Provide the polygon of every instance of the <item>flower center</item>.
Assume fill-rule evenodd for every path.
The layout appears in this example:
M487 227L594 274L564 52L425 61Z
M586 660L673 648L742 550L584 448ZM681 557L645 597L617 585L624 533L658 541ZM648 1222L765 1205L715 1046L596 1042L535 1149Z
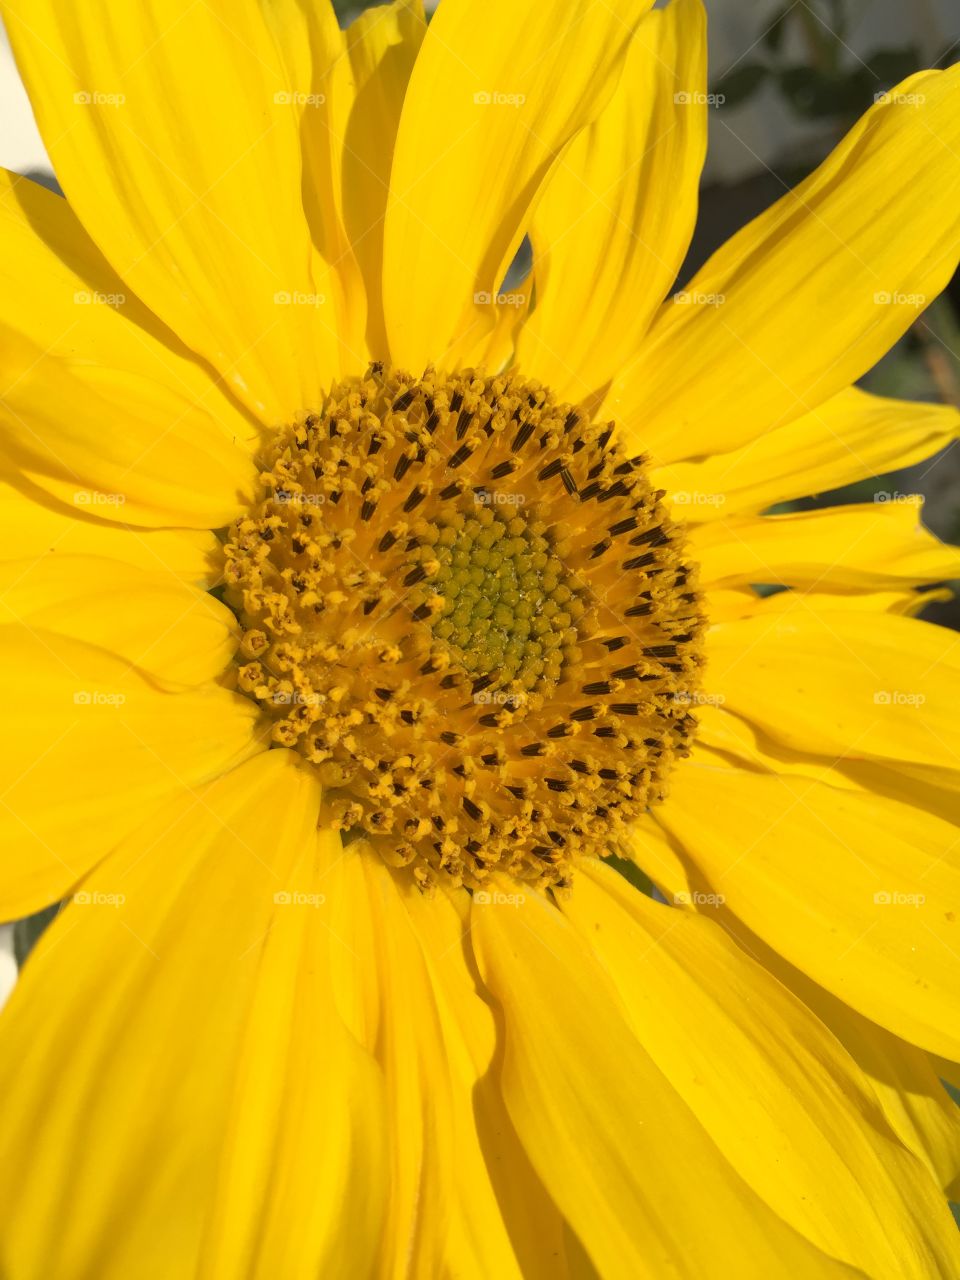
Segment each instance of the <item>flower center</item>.
M276 432L261 455L261 501L231 527L225 547L227 598L244 627L236 683L264 709L275 744L298 750L319 771L331 822L366 833L391 865L410 865L425 888L440 874L477 886L493 866L525 879L564 885L578 854L603 854L615 847L629 823L661 796L672 761L686 752L695 723L689 711L701 661L698 640L703 623L681 540L650 484L643 459L622 455L610 424L594 424L519 374L426 373L419 380L374 364L365 376L338 384L320 411Z
M558 682L563 664L564 647L575 646L577 635L569 608L574 597L562 564L552 550L546 524L520 515L504 516L499 508L488 506L490 494L476 494L477 515L454 514L437 523L438 539L426 543L420 557L430 584L425 593L440 593L444 603L433 621L433 635L447 647L453 661L465 671L481 676L495 676L498 685L516 687L518 692L552 689Z

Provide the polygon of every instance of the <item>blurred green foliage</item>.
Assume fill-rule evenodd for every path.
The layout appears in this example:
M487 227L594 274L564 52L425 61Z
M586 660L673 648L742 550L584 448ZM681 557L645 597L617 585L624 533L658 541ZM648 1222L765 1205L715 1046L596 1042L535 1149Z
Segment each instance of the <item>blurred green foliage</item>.
M923 66L920 50L912 43L897 47L879 45L861 57L851 49L853 5L847 0L791 0L758 30L751 61L739 61L716 81L711 91L721 97L722 106L730 110L750 100L763 85L772 84L798 118L847 124L867 110L878 94L887 91ZM951 49L943 49L939 61L946 61ZM803 49L802 58L790 51Z

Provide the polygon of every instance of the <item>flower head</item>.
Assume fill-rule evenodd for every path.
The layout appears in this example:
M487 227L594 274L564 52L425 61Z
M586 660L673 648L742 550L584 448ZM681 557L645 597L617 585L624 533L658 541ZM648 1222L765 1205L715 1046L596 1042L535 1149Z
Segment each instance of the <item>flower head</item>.
M11 919L66 899L0 1021L0 1274L7 1277L573 1276L943 1276L960 1267L945 1191L960 1173L960 1121L937 1076L959 1057L954 638L914 616L958 559L920 526L916 504L896 502L769 516L770 505L927 457L956 434L956 411L871 398L852 385L946 284L960 255L958 71L922 73L879 100L826 162L672 292L692 231L708 111L702 4L444 0L428 26L416 0L378 6L341 33L326 0L298 3L6 0L4 17L66 200L9 175L3 185L2 504L7 730L0 915ZM530 273L503 284L525 236L534 248Z

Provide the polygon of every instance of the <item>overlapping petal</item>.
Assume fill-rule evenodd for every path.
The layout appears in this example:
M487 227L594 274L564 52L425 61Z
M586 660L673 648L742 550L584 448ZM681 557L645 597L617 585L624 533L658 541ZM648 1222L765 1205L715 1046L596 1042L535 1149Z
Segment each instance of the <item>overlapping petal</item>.
M12 481L33 483L69 508L87 507L103 519L155 528L169 526L211 530L231 522L252 494L255 471L249 452L217 427L209 411L174 388L128 380L122 370L101 368L95 382L74 371L66 359L50 353L11 330L0 328L0 428L0 456Z
M335 1013L315 910L297 901L315 896L319 862L310 853L319 800L316 784L283 753L272 753L178 803L128 841L85 882L32 959L5 1015L0 1060L5 1106L0 1133L3 1231L0 1252L3 1274L28 1279L68 1273L164 1280L173 1273L257 1277L333 1272L365 1274L385 1184L380 1152L379 1083L374 1065L347 1033Z
M707 586L730 587L761 583L843 592L945 581L960 576L960 549L941 542L924 527L921 516L922 499L857 505L779 516L720 520L694 529L690 541L691 550L700 567L701 581Z
M813 615L798 608L713 627L708 636L710 690L723 698L723 707L754 723L774 739L793 749L844 758L910 762L956 769L960 766L960 745L957 740L955 696L960 670L960 642L954 632L933 624L890 615L873 616L865 610L845 612L841 602L834 610L820 609Z
M758 512L778 502L822 492L929 459L956 439L960 428L960 414L952 406L924 404L875 396L851 387L791 423L766 431L736 450L713 452L657 468L655 474L682 519L690 525L742 512ZM878 493L891 497L888 490L878 486Z
M921 1274L960 1263L960 1244L937 1185L903 1149L883 1116L867 1080L822 1023L711 922L688 911L672 911L639 893L611 869L599 863L586 867L563 910L613 980L638 1039L740 1174L780 1215L820 1247L871 1274Z
M696 1277L735 1273L742 1276L859 1274L810 1245L756 1196L734 1171L631 1032L610 983L591 952L552 906L535 894L518 896L511 902L475 907L472 935L482 975L501 1011L504 1045L501 1085L509 1114L538 1173L603 1275ZM696 1169L697 1194L692 1196L687 1170ZM508 881L501 897L510 899Z
M104 258L67 201L28 179L0 169L0 322L67 364L74 375L95 391L122 375L132 408L138 399L180 395L183 404L196 404L207 413L210 425L239 445L253 446L258 438L251 420L224 391L214 376L142 302ZM192 419L197 430L200 418Z
M429 25L406 91L391 172L384 241L384 312L393 363L417 372L428 363L454 364L466 344L475 345L495 324L492 302L525 232L528 216L548 171L574 137L598 115L615 90L625 49L637 21L651 0L632 0L616 9L604 4L583 5L566 0L548 7L531 0L446 0Z
M874 105L814 173L728 241L663 310L639 354L612 389L606 405L662 463L731 450L813 410L859 378L882 356L947 284L960 258L960 125L955 107L960 66L944 72L923 72L903 82Z
M250 701L210 683L172 694L128 661L88 642L21 624L0 627L0 634L7 673L2 750L4 787L0 807L0 846L3 850L3 873L0 877L0 919L16 919L63 897L83 876L160 803L209 781L258 750L256 709Z
M635 353L680 268L696 219L699 176L706 150L706 17L701 0L675 0L664 10L654 11L641 22L629 51L617 92L597 120L574 139L553 167L533 213L531 224L537 306L519 339L517 359L528 372L551 385L558 397L576 402L602 391Z
M241 400L270 425L317 401L340 365L334 291L329 266L311 240L301 193L302 162L299 125L307 87L296 83L259 5L194 4L191 0L148 0L119 9L102 0L68 8L51 0L11 0L3 7L7 28L56 174L81 222L122 280L193 351L207 359ZM91 31L109 32L109 38L90 39Z
M38 487L25 484L21 478L17 486L0 480L0 554L5 559L30 559L36 561L58 556L93 556L139 567L149 572L161 572L179 581L198 584L210 582L216 573L218 540L210 530L135 528L99 518L89 503L74 501L69 510Z
M669 800L657 811L657 821L676 839L716 892L724 894L728 908L773 949L844 1002L907 1041L947 1057L960 1057L960 859L955 825L925 810L872 792L841 789L807 777L749 771L712 762L688 764L673 777Z

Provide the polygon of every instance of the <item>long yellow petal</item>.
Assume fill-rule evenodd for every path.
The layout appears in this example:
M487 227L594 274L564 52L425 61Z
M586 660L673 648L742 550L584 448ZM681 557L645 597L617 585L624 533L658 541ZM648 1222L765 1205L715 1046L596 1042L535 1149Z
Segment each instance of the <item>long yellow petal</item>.
M383 1078L385 1117L385 1156L390 1188L376 1238L376 1275L391 1280L408 1275L442 1275L443 1246L450 1227L453 1199L450 1191L455 1163L452 1085L447 1064L440 1013L425 959L404 903L404 889L379 857L356 841L328 871L322 885L334 910L330 916L332 964L338 1002L345 1000L341 987L354 986L363 1011L344 1010L345 1022L378 1064Z
M429 901L416 891L404 896L427 960L440 1006L455 1098L454 1122L457 1127L453 1214L445 1254L449 1275L508 1276L564 1280L581 1274L581 1262L559 1213L530 1164L507 1113L495 1071L498 1043L494 1013L481 995L471 960L467 893L461 890L458 894L440 895Z
M691 440L691 449L681 455L692 459L656 468L656 479L687 523L698 523L741 512L759 512L777 502L822 492L923 461L952 442L960 432L960 414L954 407L880 398L851 387L791 423L764 432L739 449L694 457L698 442ZM889 485L878 485L876 493L892 497ZM642 432L636 433L636 445L643 448Z
M810 411L855 381L885 353L950 280L960 255L960 118L957 108L960 66L943 72L923 72L903 82L870 109L812 175L737 234L706 263L675 301L666 304L639 355L612 390L606 408L644 437L644 446L663 462L733 449Z
M923 810L879 795L838 789L810 779L689 763L674 773L669 799L656 809L656 819L680 844L736 916L791 963L860 1012L907 1041L947 1057L960 1055L960 870L954 825Z
M333 1013L329 976L314 954L325 930L309 897L316 884L317 862L310 854L319 801L315 784L287 753L271 752L168 810L162 821L128 841L86 882L33 954L2 1021L0 1163L3 1274L25 1280L68 1274L146 1280L192 1275L269 1280L279 1275L363 1274L363 1254L372 1247L383 1185L378 1081L370 1059L348 1040Z
M82 504L73 504L70 510L50 499L42 490L21 488L0 480L0 554L6 559L30 558L36 560L63 555L96 556L140 567L149 572L162 572L180 581L199 584L210 582L219 545L214 533L206 530L137 529L99 520Z
M240 627L229 610L202 588L183 584L171 575L96 557L69 555L0 562L0 625L18 624L75 639L113 653L170 689L210 681L221 675L237 647Z
M701 0L675 0L664 10L653 11L640 23L628 54L618 90L597 120L574 139L552 170L530 222L538 306L520 336L517 359L527 373L549 384L559 397L576 402L605 389L635 353L680 268L696 219L699 177L706 151L706 17Z
M325 265L313 247L302 203L299 93L257 4L193 3L189 0L147 0L119 9L105 0L65 8L55 0L8 0L3 7L7 28L52 163L72 206L119 276L191 349L207 359L248 406L270 425L317 403L339 361L333 300ZM92 30L109 34L91 40Z
M388 346L383 309L383 279L384 227L394 151L406 89L426 30L422 0L395 0L392 4L376 5L364 10L344 33L346 56L341 65L351 73L352 93L348 114L339 122L343 217L351 248L359 268L366 297L366 343L374 359L387 359Z
M791 1229L742 1181L634 1037L608 978L572 926L538 894L510 895L514 887L504 880L498 898L472 908L472 935L483 979L502 1011L505 1041L501 1078L507 1108L535 1168L584 1244L601 1276L641 1277L735 1275L743 1277L859 1275L819 1251Z
M186 403L200 405L208 413L207 426L251 449L258 437L251 418L244 414L182 342L143 304L112 268L82 226L68 201L36 183L0 168L0 321L50 354L69 362L72 373L96 389L104 379L123 373L132 408L139 398L161 396L166 385ZM193 419L193 430L201 429L200 417Z
M710 629L707 639L710 690L724 699L723 707L759 726L768 735L792 749L843 758L901 761L953 769L960 768L960 753L956 725L956 691L960 670L960 644L951 630L918 620L860 610L844 612L841 605L812 615L798 609L724 624Z
M266 1280L279 1276L368 1275L373 1273L387 1193L385 1082L374 1058L353 1040L336 1009L329 962L330 935L323 889L326 867L343 852L338 832L315 833L317 796L309 796L298 859L271 866L273 884L262 875L251 883L251 906L262 914L265 902L277 904L267 936L253 941L258 973L236 1059L232 1104L198 1273L216 1280L232 1280L241 1275ZM275 804L286 803L284 789L274 786L266 801L267 817Z
M960 577L960 549L941 542L922 525L922 499L857 505L778 516L722 519L694 528L690 540L691 554L700 567L701 580L707 588L764 583L816 588L821 591L872 590L901 585L944 581Z
M616 9L606 4L583 5L569 0L546 6L536 0L445 0L430 23L406 92L392 169L384 241L384 303L391 357L398 364L418 372L429 362L444 364L456 359L458 343L475 344L496 323L490 304L526 231L526 220L548 169L571 139L598 114L616 87L622 56L638 17L650 6L650 0L629 0Z
M708 704L697 707L697 743L732 760L740 767L755 768L767 773L797 774L824 782L829 785L859 791L868 789L851 778L841 767L844 762L833 756L795 750L764 733L754 724L722 705Z
M5 732L2 738L3 801L0 805L0 847L4 852L0 883L0 919L15 919L63 897L83 875L164 800L216 777L259 749L255 738L256 710L251 701L212 685L176 694L160 692L155 682L123 660L87 643L20 625L0 627L0 648L8 676L5 692Z
M585 866L562 909L613 979L639 1041L741 1175L777 1213L819 1247L870 1274L935 1275L960 1264L960 1241L936 1181L901 1145L882 1114L868 1082L825 1025L710 920L652 902L604 864L594 862Z
M938 1060L867 1019L777 957L770 966L777 978L800 995L804 1002L826 1023L867 1075L889 1122L904 1144L926 1164L946 1192L952 1187L960 1173L960 1111L944 1087L937 1070ZM772 953L765 953L761 958L765 964Z
M343 171L346 154L347 123L356 105L357 94L345 38L330 0L305 5L301 0L272 0L259 6L279 48L300 136L303 159L302 194L305 217L321 261L314 269L315 276L322 276L330 298L315 313L316 322L335 331L327 335L339 348L339 368L342 375L361 373L369 361L364 334L367 310L362 279L345 225Z
M73 372L67 362L0 325L0 457L5 457L10 478L34 483L68 507L92 510L99 518L148 527L179 526L213 530L228 523L244 509L244 495L251 494L256 471L248 452L214 427L208 411L182 397L177 389L138 381L134 387L119 371L101 370L96 382Z

